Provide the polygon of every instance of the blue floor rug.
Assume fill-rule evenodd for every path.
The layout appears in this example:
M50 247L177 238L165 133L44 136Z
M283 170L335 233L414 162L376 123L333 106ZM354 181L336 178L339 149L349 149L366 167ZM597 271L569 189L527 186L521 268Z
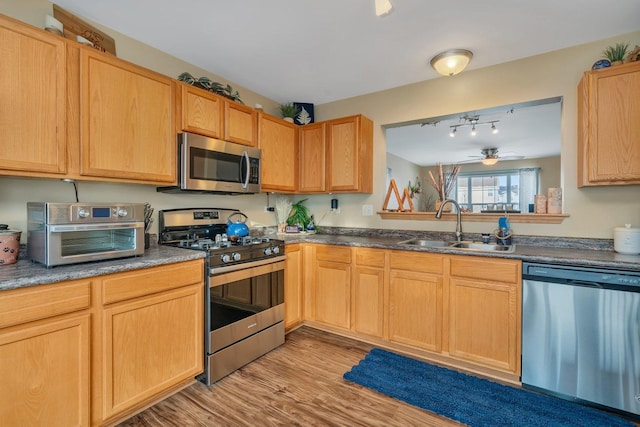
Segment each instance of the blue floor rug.
M584 427L623 426L628 427L634 425L622 418L579 404L517 388L504 385L436 366L380 349L372 349L360 363L342 376L347 380L359 384L426 410L471 426L577 426Z

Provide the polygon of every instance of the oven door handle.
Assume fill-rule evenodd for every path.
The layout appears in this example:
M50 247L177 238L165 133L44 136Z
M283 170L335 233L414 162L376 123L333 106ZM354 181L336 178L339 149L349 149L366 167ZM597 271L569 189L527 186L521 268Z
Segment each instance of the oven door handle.
M213 267L209 268L209 276L217 275L234 271L243 270L251 268L278 262L285 261L287 256L283 255L279 256L260 260L237 264L217 267Z
M103 230L124 229L138 228L143 229L145 223L141 222L122 222L118 223L103 223L81 224L57 225L49 225L49 231L54 233L81 231Z

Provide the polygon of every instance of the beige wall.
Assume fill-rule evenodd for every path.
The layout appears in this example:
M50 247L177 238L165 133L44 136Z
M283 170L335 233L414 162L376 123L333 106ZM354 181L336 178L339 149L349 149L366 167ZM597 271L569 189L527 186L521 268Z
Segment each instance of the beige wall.
M465 72L452 78L440 78L372 94L315 106L316 121L361 113L371 118L375 122L374 193L370 195L326 195L308 196L308 205L320 225L427 230L453 230L454 224L442 221L383 221L377 215L366 217L361 216L362 204L372 204L377 211L381 208L386 192L386 151L385 138L381 126L387 124L556 96L563 96L562 139L562 186L564 191L565 211L572 216L559 225L514 224L515 234L611 238L613 226L631 222L637 225L640 221L639 186L576 189L576 87L582 73L590 67L606 46L619 41L630 41L631 45L640 44L640 31L619 37L483 69ZM252 225L275 225L274 215L264 211L269 196L265 194L244 196L188 195L169 195L157 193L154 187L139 185L82 183L78 184L80 201L116 201L149 202L157 209L184 207L230 207L242 209L249 217ZM26 230L26 201L74 201L72 185L55 180L38 180L4 177L0 179L0 221L18 229ZM195 76L207 76L222 83L228 83L238 89L246 105L262 104L267 112L275 113L278 109L275 102L234 84L232 75L228 81L113 31L100 27L116 40L118 56L173 77L186 70ZM51 3L46 0L0 0L0 12L41 28L45 15L52 13ZM492 223L465 223L465 231L480 232L495 228ZM328 215L331 197L340 201L341 213Z
M577 189L577 85L584 71L588 70L606 47L616 42L629 41L631 45L640 45L640 31L617 37L477 70L467 71L453 77L443 77L410 85L321 105L315 108L316 119L323 120L361 112L374 121L374 191L373 195L350 197L342 203L345 226L430 230L453 230L453 225L436 221L383 221L378 216L364 217L359 215L361 203L369 203L380 209L385 194L386 142L381 126L406 121L521 102L558 96L563 96L561 132L561 157L562 169L560 181L564 197L564 212L570 215L561 225L514 224L514 233L519 234L554 236L612 238L614 227L626 223L640 224L640 186L618 186ZM494 225L484 223L465 223L465 231L481 232L489 229Z

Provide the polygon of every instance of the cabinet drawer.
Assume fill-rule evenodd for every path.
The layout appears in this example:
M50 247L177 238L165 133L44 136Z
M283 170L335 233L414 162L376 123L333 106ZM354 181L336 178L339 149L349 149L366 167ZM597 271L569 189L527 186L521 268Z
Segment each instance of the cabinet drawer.
M69 282L64 282L5 291L0 292L0 328L6 327L68 313L88 308L90 304L90 296L91 280L86 279Z
M351 248L347 247L336 246L326 245L327 246L316 246L316 258L317 260L338 262L343 263L351 263Z
M390 255L390 268L393 269L439 274L443 274L443 264L444 258L442 255L438 255L425 253L419 253L407 251L392 251Z
M385 251L380 249L356 248L356 264L360 265L384 268L385 264Z
M113 275L106 278L102 281L102 296L104 304L108 304L181 287L204 281L204 273L203 260L195 260L181 263Z
M452 276L469 278L482 279L496 282L513 283L518 283L520 280L520 272L521 266L520 261L502 260L492 258L472 257L451 257L450 271Z

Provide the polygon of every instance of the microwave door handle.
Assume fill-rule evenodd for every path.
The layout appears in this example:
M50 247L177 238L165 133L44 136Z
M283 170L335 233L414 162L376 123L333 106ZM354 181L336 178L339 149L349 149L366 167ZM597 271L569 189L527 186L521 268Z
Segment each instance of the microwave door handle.
M250 175L250 163L249 156L247 151L244 151L242 155L241 165L244 163L246 166L246 171L244 181L242 184L242 188L246 189L248 187Z

